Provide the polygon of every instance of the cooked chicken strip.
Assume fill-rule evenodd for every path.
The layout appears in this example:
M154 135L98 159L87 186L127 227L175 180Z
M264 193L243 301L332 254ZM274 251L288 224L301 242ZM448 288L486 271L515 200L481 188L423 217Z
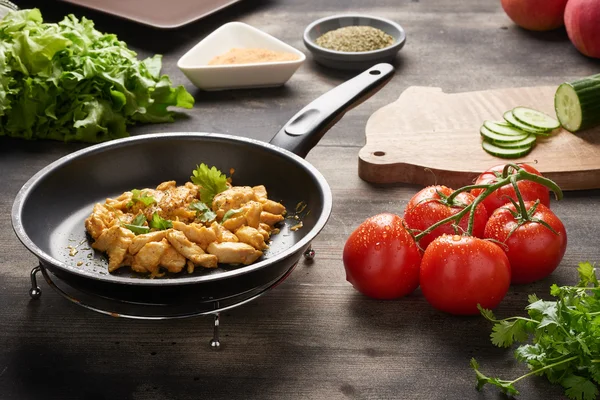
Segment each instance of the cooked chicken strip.
M183 222L192 222L196 216L196 212L189 209L189 205L198 199L198 187L190 182L182 186L176 186L175 181L162 182L163 183L157 187L157 191L162 191L161 196L157 196L157 201L156 210L162 218L173 220L179 220Z
M266 201L267 201L267 193L266 189L264 185L257 185L259 186L254 186L252 189L255 195L255 200L256 200L262 203Z
M166 268L169 272L176 273L180 272L184 268L186 264L187 259L183 255L178 252L170 245L168 245L160 260L160 266Z
M224 214L231 209L237 209L249 201L255 200L255 195L253 189L247 186L235 186L220 193L215 196L212 203L212 209L217 215L219 219L223 218Z
M98 203L94 206L92 214L85 220L85 225L86 229L95 240L101 235L103 231L109 227L109 224L113 219L108 215L109 211L101 204Z
M239 240L236 235L232 232L226 229L220 224L216 222L213 222L210 228L212 230L215 232L217 239L218 242L238 242Z
M102 233L92 245L93 248L98 250L107 252L109 259L108 268L110 273L120 267L124 259L128 249L135 235L129 230L117 225L110 228L103 231Z
M235 234L241 242L248 244L258 250L263 250L268 247L265 242L265 239L261 233L256 229L252 227L248 226L243 226L235 232Z
M208 268L215 268L217 265L217 257L213 255L207 254L196 244L189 241L183 232L175 230L170 230L167 234L167 238L170 244L180 253L185 257L189 259L196 264Z
M226 242L220 243L214 242L209 245L207 250L211 254L215 255L220 263L231 264L242 264L247 265L252 263L262 255L262 252L245 243L235 242Z
M217 240L216 234L214 230L207 228L202 225L194 223L188 225L179 221L173 221L173 228L184 233L187 238L191 241L198 244L205 252L208 244Z
M157 232L152 232L144 234L137 235L132 241L132 243L129 247L129 253L134 255L146 244L150 242L158 242L164 239L167 231L155 231Z
M234 217L232 217L223 222L222 221L222 226L226 229L232 232L233 232L242 226L246 224L246 219L244 215L242 213L242 215Z
M170 247L168 242L164 238L160 241L147 242L137 253L134 257L133 262L131 266L134 271L139 272L150 272L152 276L157 276L159 273L159 267L161 259L165 253L166 249Z
M260 223L260 215L263 210L262 204L256 201L249 201L244 207L245 212L244 217L245 215L247 225L254 228L258 228Z
M260 218L261 222L265 223L270 226L274 226L275 224L284 220L284 217L281 215L272 214L268 212L263 211Z
M282 204L271 200L266 200L262 205L262 210L273 214L277 214L282 215L285 213L286 209Z

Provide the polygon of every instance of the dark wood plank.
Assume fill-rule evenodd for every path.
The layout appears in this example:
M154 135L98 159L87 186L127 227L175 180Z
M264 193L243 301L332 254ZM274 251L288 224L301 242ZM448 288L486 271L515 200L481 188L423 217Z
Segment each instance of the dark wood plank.
M326 176L334 194L334 209L328 224L313 244L318 256L313 263L302 263L283 285L247 305L222 313L222 352L212 352L207 344L212 334L211 317L172 321L134 321L98 315L68 302L40 281L44 294L39 301L28 300L29 272L37 260L17 241L10 224L12 202L19 188L40 168L83 145L0 140L0 399L304 399L497 399L504 398L491 388L479 393L474 389L474 375L467 363L475 355L487 372L513 378L526 370L513 360L510 350L494 348L489 341L490 325L481 318L456 318L433 310L418 292L398 301L376 301L361 296L346 282L341 256L345 239L359 223L371 215L386 211L400 213L418 187L407 185L370 185L357 177L358 149L364 145L364 126L371 113L396 99L405 88L413 85L438 86L449 92L533 85L552 85L597 71L600 63L577 54L562 29L546 34L532 34L512 26L497 2L474 0L385 0L370 4L356 0L245 1L187 27L173 31L159 31L58 2L23 0L21 6L39 6L50 21L71 12L93 18L99 29L115 32L142 56L164 53L164 71L194 94L198 105L175 124L132 127L132 134L168 131L214 131L268 140L290 117L313 99L352 75L316 66L310 58L283 88L212 93L197 92L176 68L176 60L200 39L225 22L237 19L262 29L306 52L301 40L303 28L314 19L341 12L354 11L384 16L400 22L408 32L407 44L396 61L396 77L378 94L347 114L306 158ZM535 284L513 287L497 311L500 316L522 313L529 292L548 297L548 285L574 283L577 262L598 260L599 191L568 192L563 200L552 205L567 227L570 243L562 264L552 276ZM563 399L562 390L537 377L519 384L523 399Z

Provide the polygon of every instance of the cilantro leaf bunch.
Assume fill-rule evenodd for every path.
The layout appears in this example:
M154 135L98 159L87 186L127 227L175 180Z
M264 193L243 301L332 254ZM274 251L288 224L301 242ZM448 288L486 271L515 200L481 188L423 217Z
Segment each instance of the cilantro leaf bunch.
M206 164L202 163L192 172L191 181L199 187L200 198L203 203L210 206L212 203L214 196L228 189L227 178L225 174L224 174L213 165L210 169Z
M59 23L45 23L40 12L36 8L10 12L0 22L0 135L26 139L48 139L94 143L128 136L127 126L138 122L145 123L172 122L175 114L167 108L171 106L193 108L194 99L183 86L173 87L168 76L160 74L163 59L158 55L142 60L113 34L106 34L96 30L91 20L68 15Z
M475 371L477 379L477 390L488 384L496 386L503 392L509 395L519 395L514 383L533 375L545 376L550 382L563 386L567 397L574 400L593 400L598 397L600 380L600 287L594 266L588 262L578 264L579 282L576 286L559 286L552 284L550 294L556 298L555 302L538 299L535 295L529 295L529 304L526 308L529 317L517 316L498 320L490 310L480 308L482 315L494 324L491 336L492 344L501 347L509 347L518 342L523 343L515 351L515 358L528 365L530 372L512 380L489 377L480 372L480 367L475 359L471 359L471 366Z

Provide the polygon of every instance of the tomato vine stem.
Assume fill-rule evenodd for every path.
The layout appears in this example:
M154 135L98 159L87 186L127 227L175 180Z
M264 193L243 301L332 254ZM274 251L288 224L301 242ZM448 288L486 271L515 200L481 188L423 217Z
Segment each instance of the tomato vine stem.
M413 237L417 241L438 227L453 221L459 222L463 216L469 213L469 217L466 235L471 236L473 231L475 216L475 212L479 204L496 190L506 185L512 184L515 188L516 196L523 211L527 214L523 199L516 183L522 180L532 181L540 184L548 188L554 193L557 200L561 200L563 196L562 190L554 181L536 174L531 173L522 168L518 164L508 163L503 169L500 179L494 183L490 184L481 184L464 186L456 190L446 198L446 202L451 206L456 196L460 193L476 189L485 189L482 193L478 195L474 201L455 214L437 222ZM515 174L511 173L511 168L515 170Z

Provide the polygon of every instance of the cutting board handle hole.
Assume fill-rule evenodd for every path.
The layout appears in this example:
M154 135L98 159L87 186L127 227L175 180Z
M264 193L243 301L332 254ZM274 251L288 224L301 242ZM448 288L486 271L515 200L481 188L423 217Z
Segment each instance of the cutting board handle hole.
M373 70L369 72L372 75L380 75L381 73L381 71L377 70Z
M379 157L384 156L387 154L383 151L377 151L373 153L374 156L378 156Z

